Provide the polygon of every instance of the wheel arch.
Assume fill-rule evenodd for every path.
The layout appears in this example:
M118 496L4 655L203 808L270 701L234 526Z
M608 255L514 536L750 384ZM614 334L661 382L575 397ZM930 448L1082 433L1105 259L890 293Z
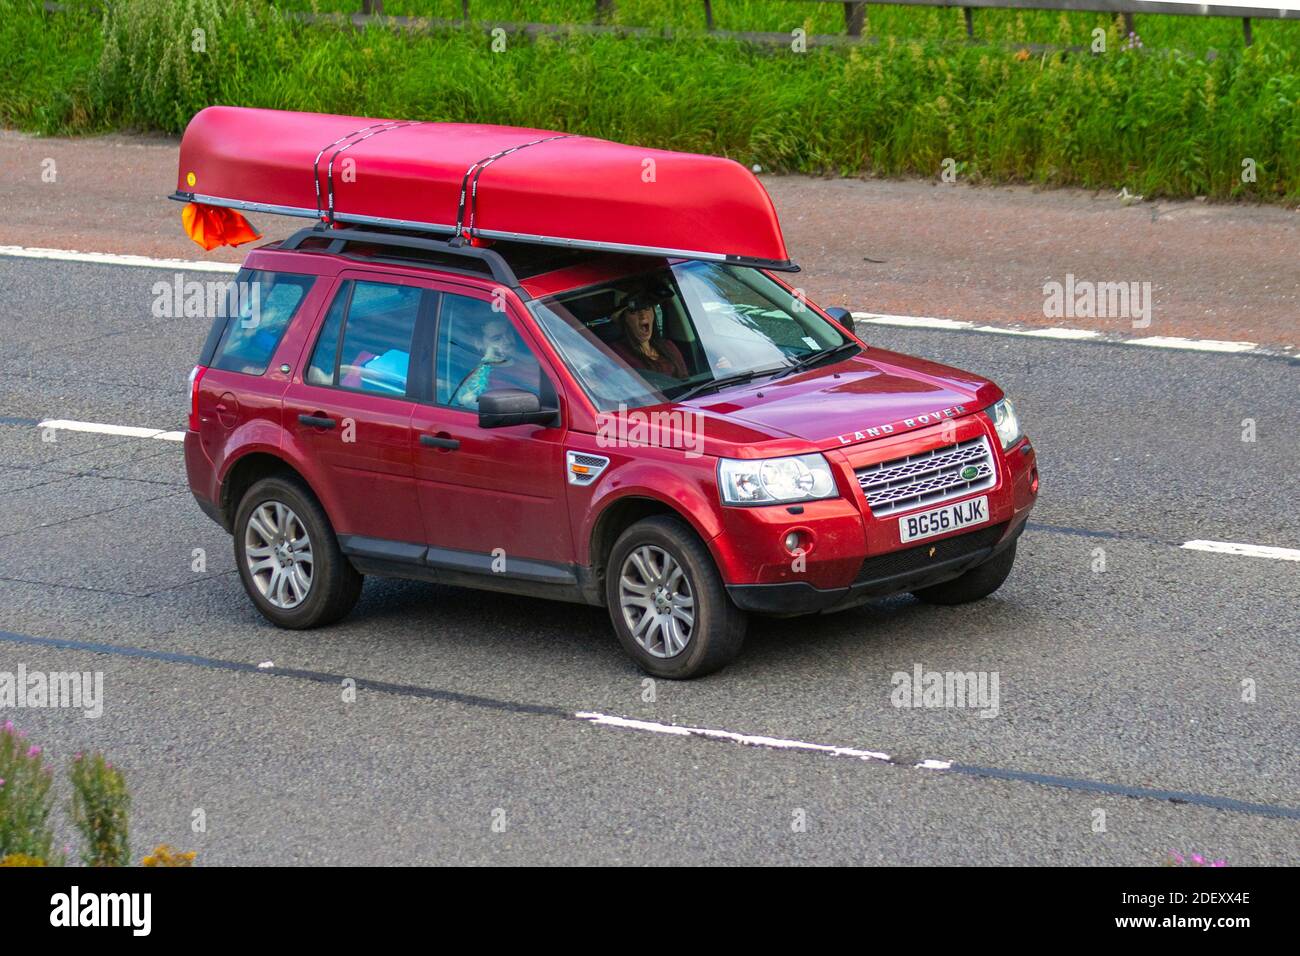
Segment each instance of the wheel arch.
M588 544L588 558L595 584L603 597L606 564L615 542L623 532L637 522L652 516L663 515L678 519L696 535L717 563L709 536L684 510L665 500L642 493L629 493L606 503L593 523Z
M324 508L307 478L287 460L269 451L257 450L247 452L231 463L221 481L218 505L223 525L229 531L233 530L235 514L244 495L256 482L273 475L286 475L299 480Z

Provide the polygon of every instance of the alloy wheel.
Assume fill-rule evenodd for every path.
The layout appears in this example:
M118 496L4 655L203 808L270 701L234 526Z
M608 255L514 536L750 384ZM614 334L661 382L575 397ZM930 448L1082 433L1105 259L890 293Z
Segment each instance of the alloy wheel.
M305 600L310 591L313 573L313 554L311 540L303 523L291 508L279 501L271 500L260 504L249 516L245 530L244 545L245 563L251 579L261 595L274 606L283 610L295 608Z
M621 567L619 585L620 607L626 624L637 643L651 655L661 658L673 657L684 651L690 641L695 622L695 603L689 580L682 565L664 549L653 545L641 545L628 554Z

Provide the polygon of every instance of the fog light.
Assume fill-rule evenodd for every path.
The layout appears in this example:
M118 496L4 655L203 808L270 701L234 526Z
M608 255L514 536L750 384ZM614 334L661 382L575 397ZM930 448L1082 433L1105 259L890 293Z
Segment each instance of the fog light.
M781 545L792 554L806 554L813 549L813 535L805 528L797 528L792 531L785 532L785 537L781 538Z

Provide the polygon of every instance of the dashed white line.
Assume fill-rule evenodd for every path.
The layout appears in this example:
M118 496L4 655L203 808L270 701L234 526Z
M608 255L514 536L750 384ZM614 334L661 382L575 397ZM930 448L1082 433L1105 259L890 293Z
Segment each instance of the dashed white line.
M1156 336L1133 338L1105 334L1097 330L1056 327L1040 327L1018 328L977 324L970 321L931 317L852 312L854 319L866 324L922 329L958 331L1071 341L1100 341L1133 346L1237 354L1272 354L1254 342L1194 339L1179 337Z
M185 432L142 427L59 419L45 419L36 424L37 429L50 429L179 442L184 442ZM1185 542L1180 549L1232 555L1293 561L1300 561L1300 550L1294 549L1198 539ZM728 732L676 727L672 725L654 725L636 729L654 729L658 732L683 734L692 733L707 736L726 736ZM821 749L819 745L805 744L795 741L781 741L769 738L754 738L741 741L764 746L795 746L811 749ZM594 719L605 715L579 715L586 719ZM604 722L622 721L626 719L609 717ZM883 755L873 755L886 759Z
M1300 550L1278 547L1262 546L1240 543L1205 540L1192 540L1180 545L1182 549L1240 556L1291 561L1300 561Z
M38 423L36 428L103 434L146 439L182 442L185 436L184 432L134 426L128 426L60 419L47 419Z
M1130 345L1163 348L1236 353L1253 351L1259 347L1256 343L1241 341L1200 340L1177 337L1163 337L1162 336L1122 340Z
M813 751L833 756L867 760L876 760L888 762L890 758L887 753L805 742L797 740L736 733L729 731L707 728L688 727L614 716L593 712L577 712L574 717L599 725L677 736L692 736L731 741L740 744L771 749Z
M164 269L187 271L236 272L241 268L238 264L211 261L158 258L134 255L92 252L6 245L0 247L0 255L14 257Z
M1071 341L1105 341L1138 346L1185 350L1242 354L1251 353L1270 354L1256 343L1243 341L1206 340L1176 337L1160 337L1128 338L1104 335L1096 330L1057 327L1039 328L1016 328L977 324L970 321L934 317L852 312L853 318L865 323L909 328L949 330ZM149 257L145 256L5 245L0 247L0 256L15 257L176 270L234 273L241 267L234 263Z
M953 765L952 761L947 761L930 759L926 759L914 765L915 769L944 770L950 769Z
M967 321L930 317L878 314L863 312L852 312L853 318L860 320L869 324L876 324L916 328L952 330L969 330L974 328L974 323Z
M1101 338L1100 331L1056 327L1017 329L1006 327L990 326L975 326L974 331L986 333L1066 340L1085 340Z

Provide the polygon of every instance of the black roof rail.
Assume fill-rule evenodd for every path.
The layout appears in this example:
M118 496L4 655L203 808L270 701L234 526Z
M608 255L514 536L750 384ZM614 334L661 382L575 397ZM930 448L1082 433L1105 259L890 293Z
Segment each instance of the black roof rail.
M362 228L333 229L318 226L299 230L281 243L280 248L286 250L297 250L307 239L323 239L331 243L327 251L334 254L342 254L348 243L354 242L414 249L478 260L487 266L493 279L510 289L520 289L520 283L510 266L500 254L488 248L456 244L454 239L444 240L418 237Z

